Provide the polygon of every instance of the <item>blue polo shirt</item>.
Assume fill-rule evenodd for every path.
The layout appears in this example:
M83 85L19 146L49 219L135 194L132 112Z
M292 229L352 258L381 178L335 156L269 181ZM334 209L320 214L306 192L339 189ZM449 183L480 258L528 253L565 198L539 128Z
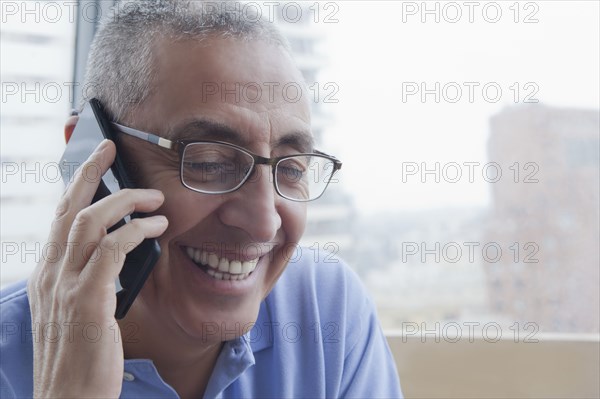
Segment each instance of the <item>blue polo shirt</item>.
M204 396L208 398L332 398L336 397L359 398L397 398L402 396L394 362L376 317L374 306L356 275L341 261L336 259L315 263L311 252L307 250L300 259L289 264L272 291L262 303L256 323L250 331L243 336L226 342L218 358ZM0 296L1 339L0 344L0 398L32 398L32 340L39 330L32 333L30 314L25 281L3 290ZM152 361L147 359L125 359L121 398L177 398L177 394L160 376Z

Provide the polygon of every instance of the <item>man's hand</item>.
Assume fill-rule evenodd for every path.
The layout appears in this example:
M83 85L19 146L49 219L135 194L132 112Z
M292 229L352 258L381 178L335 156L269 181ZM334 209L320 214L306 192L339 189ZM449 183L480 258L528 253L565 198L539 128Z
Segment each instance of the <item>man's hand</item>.
M143 189L123 190L90 205L100 181L99 170L104 174L115 159L115 143L105 140L76 173L58 206L51 230L48 249L56 249L55 253L47 252L29 280L28 290L33 328L40 332L33 341L34 365L34 397L75 398L90 397L101 398L118 397L121 391L124 361L123 348L119 329L114 316L116 306L115 281L123 265L126 254L145 239L160 236L169 224L163 215L136 219L108 234L107 229L133 211L153 212L165 201L161 191Z

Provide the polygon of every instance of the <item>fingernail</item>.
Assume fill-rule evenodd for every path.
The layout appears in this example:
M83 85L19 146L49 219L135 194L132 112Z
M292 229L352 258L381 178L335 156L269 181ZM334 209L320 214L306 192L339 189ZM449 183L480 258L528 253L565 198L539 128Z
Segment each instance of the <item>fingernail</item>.
M154 189L147 189L150 196L152 196L158 198L164 198L162 191Z
M163 215L158 215L154 217L156 223L160 225L167 225L168 223L168 219Z

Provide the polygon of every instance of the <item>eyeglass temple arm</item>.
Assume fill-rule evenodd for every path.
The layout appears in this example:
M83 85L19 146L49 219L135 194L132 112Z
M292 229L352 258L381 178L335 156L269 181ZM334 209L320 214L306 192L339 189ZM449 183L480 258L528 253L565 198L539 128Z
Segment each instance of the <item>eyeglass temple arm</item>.
M153 134L145 132L140 131L135 129L112 122L112 125L117 128L121 132L158 145L164 148L173 149L175 143L169 140Z

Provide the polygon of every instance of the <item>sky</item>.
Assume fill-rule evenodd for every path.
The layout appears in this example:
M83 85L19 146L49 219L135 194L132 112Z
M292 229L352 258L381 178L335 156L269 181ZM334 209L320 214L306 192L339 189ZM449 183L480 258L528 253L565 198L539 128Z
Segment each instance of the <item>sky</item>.
M338 90L333 97L339 102L323 104L333 121L325 136L323 146L344 161L340 186L352 195L358 208L364 211L392 210L405 211L450 207L484 207L489 204L491 184L483 178L483 167L489 161L486 152L489 118L506 107L537 100L544 105L599 110L599 52L600 46L599 1L477 2L471 10L461 2L426 2L431 14L423 13L422 2L337 2L337 10L322 4L319 27L328 38L320 49L326 56L326 65L318 79L323 94L332 93L332 89L323 90L326 83L334 82ZM439 162L440 182L436 183L434 173L422 174L424 169L435 170L435 162ZM323 15L328 15L337 22L325 24ZM422 99L421 94L423 89L432 91ZM468 177L468 171L474 172L471 182ZM459 171L462 177L452 184ZM435 91L439 94L439 102L435 101Z

